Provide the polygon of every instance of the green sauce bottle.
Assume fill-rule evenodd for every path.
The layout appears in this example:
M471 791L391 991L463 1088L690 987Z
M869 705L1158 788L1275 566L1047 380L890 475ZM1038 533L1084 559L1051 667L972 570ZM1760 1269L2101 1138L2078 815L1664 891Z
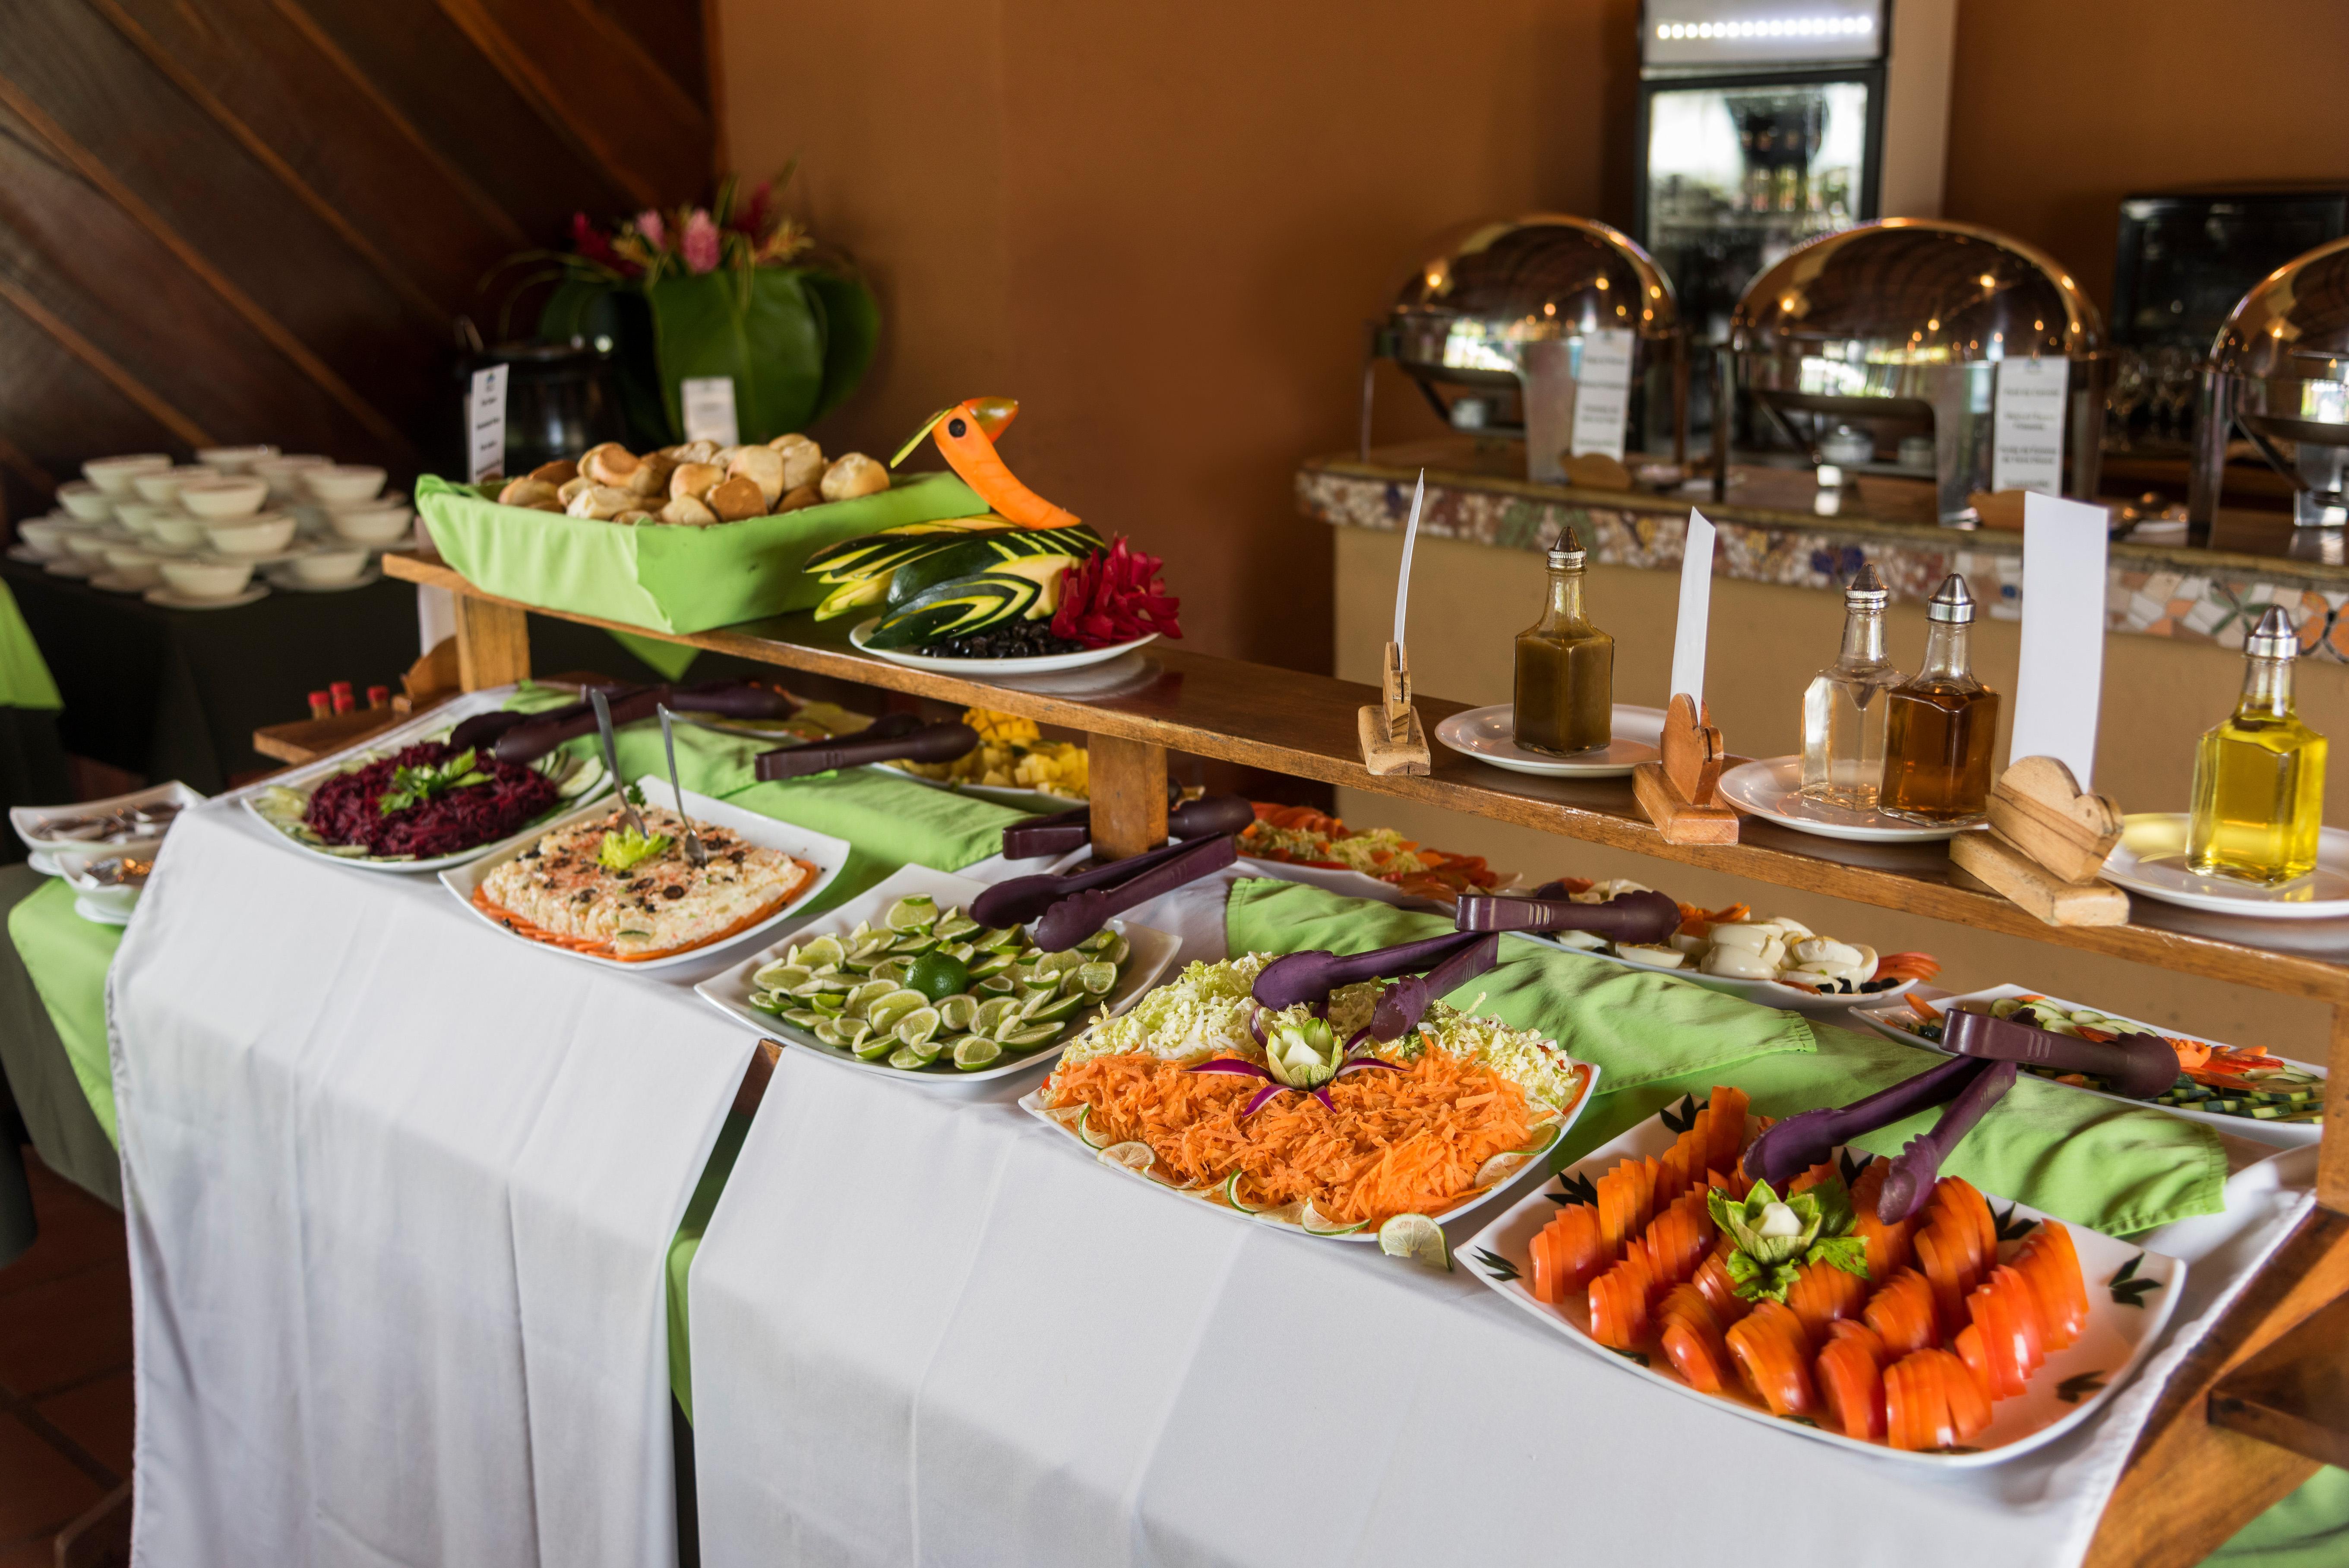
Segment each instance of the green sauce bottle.
M1606 747L1611 743L1613 636L1589 624L1584 605L1585 552L1569 525L1548 552L1547 599L1540 619L1516 637L1513 725L1516 744L1530 750L1564 755Z

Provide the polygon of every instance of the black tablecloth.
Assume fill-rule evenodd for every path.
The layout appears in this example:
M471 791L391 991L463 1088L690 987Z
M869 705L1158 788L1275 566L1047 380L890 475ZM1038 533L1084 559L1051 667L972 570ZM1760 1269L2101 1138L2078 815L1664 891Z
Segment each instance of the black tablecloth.
M54 723L64 749L159 782L175 778L209 795L228 788L230 778L278 766L251 748L254 729L307 717L307 694L347 679L362 698L368 685L398 686L419 652L415 586L394 579L336 594L276 591L253 604L222 610L171 611L10 561L0 565L58 686L65 707ZM589 671L629 680L657 680L655 673L599 628L533 616L533 668L543 672ZM47 804L69 798L60 779L26 779L23 796L13 792L6 730L0 727L0 790L8 804ZM706 654L693 666L693 680L771 670Z

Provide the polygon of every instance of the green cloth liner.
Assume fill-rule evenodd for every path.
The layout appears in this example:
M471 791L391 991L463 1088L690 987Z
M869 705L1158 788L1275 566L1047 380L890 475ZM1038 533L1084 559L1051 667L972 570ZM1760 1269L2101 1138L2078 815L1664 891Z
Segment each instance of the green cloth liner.
M689 1425L693 1418L688 1302L688 1273L719 1197L734 1166L751 1123L751 1117L729 1109L712 1151L667 1251L666 1263L667 1342L672 1391Z
M978 515L988 510L973 491L951 473L915 478L875 495L704 528L665 525L617 525L497 504L476 490L427 474L417 481L416 501L441 556L468 581L493 594L535 605L657 631L689 633L813 607L824 590L800 570L808 556L821 547L907 523Z
M57 710L63 707L61 696L46 662L7 585L0 582L0 706L35 709Z
M1757 1112L1775 1116L1856 1100L1936 1064L1940 1054L1817 1024L1676 980L1506 937L1501 965L1452 994L1456 1006L1486 992L1485 1012L1520 1026L1538 1028L1603 1070L1591 1103L1553 1156L1555 1165L1570 1164L1687 1094L1702 1098L1716 1082L1744 1088ZM1942 1167L1985 1191L2105 1233L2124 1235L2223 1207L2224 1152L2209 1128L2157 1109L2136 1108L2025 1075ZM1234 889L1226 926L1232 950L1361 952L1449 931L1449 921L1287 882L1241 882ZM1871 1153L1894 1154L1939 1118L1937 1109L1855 1141Z
M64 1047L76 1077L109 1140L119 1145L105 1007L105 976L122 937L122 928L88 921L75 912L76 893L65 882L52 879L16 904L8 913L9 934Z
M2349 1471L2324 1465L2296 1490L2247 1525L2205 1562L2234 1568L2340 1568L2349 1562Z
M679 680L698 656L700 650L693 645L668 642L628 633L614 631L609 634L621 646L666 679L671 681Z

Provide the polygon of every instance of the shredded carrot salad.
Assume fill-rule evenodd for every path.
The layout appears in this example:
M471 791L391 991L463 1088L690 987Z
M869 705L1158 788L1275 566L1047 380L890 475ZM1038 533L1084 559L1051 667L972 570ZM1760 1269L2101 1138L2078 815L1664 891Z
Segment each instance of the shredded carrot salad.
M1533 1137L1532 1108L1520 1087L1475 1058L1430 1047L1398 1071L1354 1073L1329 1086L1335 1115L1308 1093L1284 1093L1244 1120L1240 1113L1263 1082L1224 1073L1195 1073L1176 1062L1136 1053L1103 1054L1061 1068L1050 1087L1050 1103L1059 1109L1092 1108L1086 1127L1098 1141L1144 1141L1176 1184L1221 1183L1239 1171L1238 1196L1251 1207L1278 1207L1310 1199L1317 1212L1334 1221L1378 1223L1401 1212L1432 1213L1473 1191L1477 1171L1494 1155L1525 1148Z

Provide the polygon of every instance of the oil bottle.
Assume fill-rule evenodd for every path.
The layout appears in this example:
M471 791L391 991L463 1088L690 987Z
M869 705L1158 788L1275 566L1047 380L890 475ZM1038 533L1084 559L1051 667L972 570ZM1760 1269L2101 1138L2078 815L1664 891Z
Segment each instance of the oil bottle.
M1583 603L1586 553L1569 525L1548 550L1547 599L1539 620L1515 638L1513 737L1519 747L1545 753L1568 754L1608 746L1611 740L1613 636L1589 624Z
M2188 849L2189 865L2198 872L2272 885L2292 881L2314 869L2322 820L2327 740L2299 719L2293 693L2293 669L2298 649L2292 624L2282 607L2271 605L2244 643L2245 676L2240 697L2230 717L2201 737L2194 768Z
M1970 636L1976 608L1962 575L1951 573L1927 604L1928 635L1923 665L1916 676L1889 692L1880 810L1930 825L1971 820L1983 814L1990 789L1999 696L1974 677L1970 668Z
M1847 621L1838 659L1817 674L1804 693L1801 795L1815 801L1857 810L1870 810L1877 807L1883 775L1889 691L1906 678L1886 658L1883 618L1888 593L1872 565L1864 563L1846 589Z

